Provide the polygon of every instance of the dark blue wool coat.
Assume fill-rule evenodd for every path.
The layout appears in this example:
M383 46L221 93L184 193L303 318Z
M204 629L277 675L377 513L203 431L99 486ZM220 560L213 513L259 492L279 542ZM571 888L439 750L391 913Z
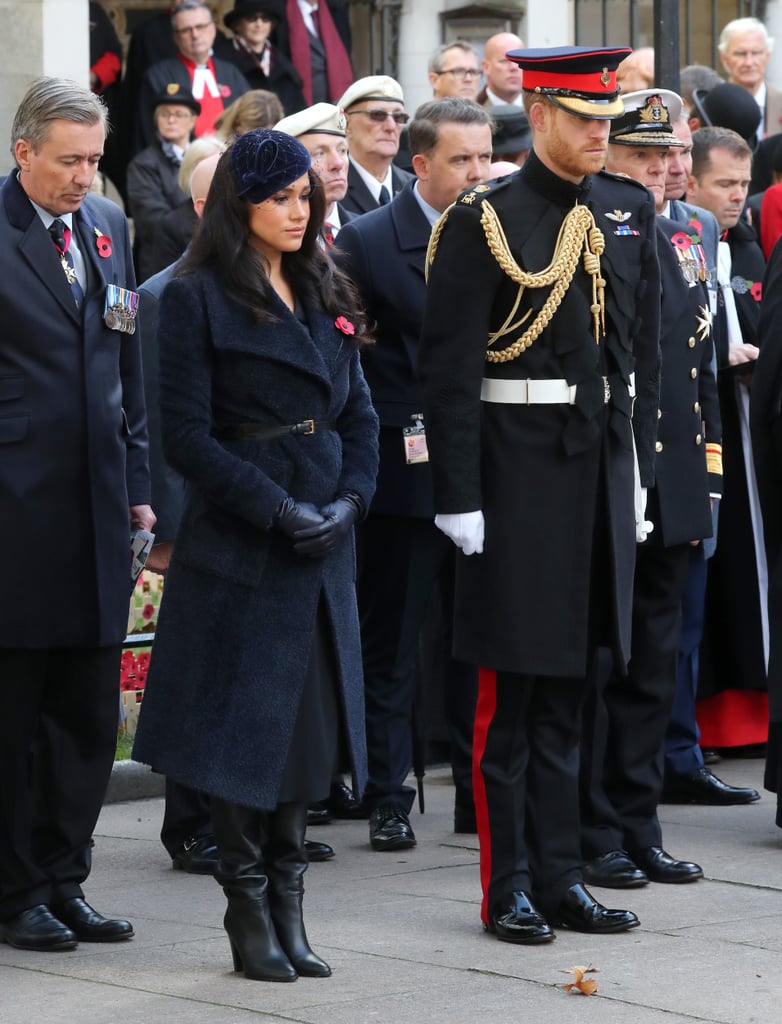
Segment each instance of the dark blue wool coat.
M336 656L339 691L355 786L361 793L366 777L362 667L355 597L355 552L352 537L326 559L301 558L284 535L268 526L286 495L321 507L341 491L357 492L369 506L377 469L377 423L354 344L321 309L306 309L309 332L276 297L273 311L280 321L260 325L226 297L216 280L203 270L171 282L162 296L159 339L162 425L166 458L189 482L190 493L174 547L133 755L178 782L237 803L271 810L276 802L300 702L319 598L325 598ZM230 424L285 425L309 419L335 422L336 429L266 441L219 441L214 435Z

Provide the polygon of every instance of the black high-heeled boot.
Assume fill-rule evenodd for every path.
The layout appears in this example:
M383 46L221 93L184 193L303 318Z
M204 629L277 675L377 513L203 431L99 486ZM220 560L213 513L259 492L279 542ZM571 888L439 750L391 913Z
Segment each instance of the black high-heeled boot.
M262 844L265 840L267 813L244 807L213 798L211 804L213 827L219 855L215 877L225 892L228 903L223 925L229 937L235 970L254 980L285 982L296 981L298 974L280 944L271 918L268 897L268 879L263 866Z
M316 978L328 977L332 974L329 965L314 953L309 945L303 921L302 905L304 889L303 875L309 863L303 848L307 817L306 804L283 803L267 816L266 862L269 881L269 901L271 916L280 944L299 975Z

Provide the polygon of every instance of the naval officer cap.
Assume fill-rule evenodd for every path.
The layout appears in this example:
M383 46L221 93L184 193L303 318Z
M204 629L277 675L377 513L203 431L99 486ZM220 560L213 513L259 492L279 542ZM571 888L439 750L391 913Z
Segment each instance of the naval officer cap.
M344 112L339 107L329 103L320 102L294 114L288 116L279 121L275 126L275 130L297 137L311 133L322 133L345 137L346 119Z
M624 113L614 120L611 127L609 139L609 143L631 146L654 146L683 147L684 143L675 137L673 126L681 116L683 105L681 97L673 91L662 89L650 89L623 94Z
M601 48L571 46L556 48L510 50L505 56L523 69L523 89L544 96L569 113L589 119L611 119L622 113L623 106L616 74L617 65L633 51L629 47Z
M372 100L379 101L395 101L403 103L404 99L402 87L398 82L389 76L383 75L375 75L362 78L352 83L338 101L336 105L346 110L357 102Z

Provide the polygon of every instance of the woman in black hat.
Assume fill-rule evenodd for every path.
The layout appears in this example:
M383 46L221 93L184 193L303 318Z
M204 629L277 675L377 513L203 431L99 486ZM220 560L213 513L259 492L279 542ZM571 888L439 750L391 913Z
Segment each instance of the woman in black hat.
M226 56L241 70L252 89L261 89L273 92L278 96L286 116L307 107L302 88L302 79L292 63L286 55L269 41L269 34L285 17L285 6L283 0L235 0L234 8L224 16L224 22L233 34L233 51Z
M219 859L216 876L228 899L225 921L236 969L257 980L294 981L298 976L327 977L331 969L309 948L302 917L305 830L308 804L326 798L334 771L352 770L354 789L361 793L366 779L362 667L356 605L353 525L370 504L377 467L377 421L359 363L359 347L368 335L351 286L317 244L326 202L304 145L287 134L267 129L248 132L230 145L217 166L199 230L180 271L163 292L159 325L161 411L165 457L189 484L189 498L174 545L133 755L180 783L209 794Z
M142 282L159 269L154 258L154 250L162 217L187 199L178 182L179 171L185 151L191 140L194 127L201 107L189 91L177 85L172 85L171 91L157 96L154 103L155 142L136 155L127 168L127 184L129 211L134 221L134 254L138 281Z

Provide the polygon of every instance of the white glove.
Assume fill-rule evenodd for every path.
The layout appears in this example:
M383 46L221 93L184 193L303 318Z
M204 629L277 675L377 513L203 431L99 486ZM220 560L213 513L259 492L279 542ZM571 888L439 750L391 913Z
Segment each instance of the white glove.
M475 512L455 514L440 514L435 516L435 526L444 533L467 555L475 553L482 553L484 540L484 518L481 510Z
M645 519L647 499L647 487L637 487L635 493L636 540L638 544L645 541L654 528L653 523Z

